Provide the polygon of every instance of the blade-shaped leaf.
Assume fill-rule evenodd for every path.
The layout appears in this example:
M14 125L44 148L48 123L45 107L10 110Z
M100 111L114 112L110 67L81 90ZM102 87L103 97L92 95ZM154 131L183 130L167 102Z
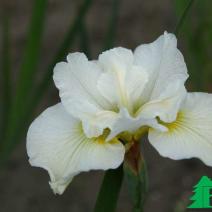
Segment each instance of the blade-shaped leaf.
M44 75L44 76L39 84L34 90L33 94L29 96L31 97L29 101L24 101L24 113L19 116L18 122L12 124L14 125L10 127L10 132L8 133L7 144L4 150L5 154L4 158L7 159L6 158L8 154L20 140L20 139L22 135L29 123L32 117L32 115L35 109L39 103L45 92L48 88L50 84L50 80L52 79L53 69L56 63L64 58L67 54L69 49L74 43L76 37L79 31L81 22L82 22L89 9L92 4L92 0L84 0L84 2L79 9L75 17L75 21L71 24L69 29L58 51L53 59L51 64L48 66L47 70ZM15 138L16 142L12 142ZM22 124L17 124L20 123Z
M88 58L91 59L91 51L89 43L89 39L88 32L85 22L82 22L80 28L80 41L81 51L85 53Z
M30 117L30 116L37 105L40 101L45 92L48 88L51 80L52 79L53 69L56 63L63 59L66 55L67 55L68 51L74 43L76 36L79 31L81 26L80 26L86 14L92 3L92 0L84 0L84 2L80 8L79 9L75 17L76 17L73 23L70 27L59 49L52 62L49 66L44 76L39 85L35 91L34 95L32 95L32 98L30 102L29 101L29 106L26 113L26 117Z
M3 19L3 27L2 46L3 44L2 53L2 68L1 66L2 73L0 79L1 79L2 89L2 93L0 101L3 103L0 103L1 107L1 113L0 122L1 120L0 129L0 134L1 142L3 141L3 137L6 129L8 119L9 111L11 104L11 75L10 56L10 25L9 18L8 16L4 14Z
M190 73L189 85L196 89L203 91L207 91L210 89L212 72L211 51L210 45L212 41L212 12L211 14L212 1L208 0L203 1L195 1L189 15L181 26L181 35L182 33L181 39L184 43L187 63L188 69ZM180 21L182 16L188 3L189 2L182 0L175 0L175 7L177 18L178 16Z
M106 50L113 47L114 46L114 42L116 35L117 24L118 20L118 16L121 0L113 0L112 4L111 13L108 26L107 32L105 38L103 49L104 50Z
M33 84L33 79L39 59L40 54L41 40L43 30L43 26L45 15L47 4L47 0L34 0L34 4L32 13L32 17L31 21L25 50L22 64L19 75L19 79L17 84L16 93L14 100L13 100L11 109L9 113L9 119L5 137L4 141L4 148L3 150L6 155L7 150L11 143L16 142L16 139L14 135L14 132L20 123L18 121L20 116L22 116L25 111L25 107L26 99L28 96Z
M175 30L175 34L178 35L181 28L184 23L185 20L187 15L188 15L188 13L190 9L194 2L194 0L189 0L180 18L176 26Z

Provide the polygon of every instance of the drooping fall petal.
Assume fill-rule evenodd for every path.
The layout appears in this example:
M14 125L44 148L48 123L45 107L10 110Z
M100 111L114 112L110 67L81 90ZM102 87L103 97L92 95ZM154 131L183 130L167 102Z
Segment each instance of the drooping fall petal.
M117 168L123 161L125 150L123 145L116 139L106 142L103 137L89 139L84 135L80 121L69 115L64 108L61 103L58 104L47 109L31 124L27 136L27 152L30 159L29 160L32 166L41 167L47 170L50 176L51 181L50 182L51 187L55 193L62 194L75 175L83 171L95 170L99 169L104 170Z
M168 128L168 132L160 132L156 130L151 129L149 133L149 141L157 150L162 156L177 160L180 159L193 158L193 157L201 159L206 165L212 166L212 94L202 93L188 93L187 97L180 109L178 115L177 120L172 123L163 123Z

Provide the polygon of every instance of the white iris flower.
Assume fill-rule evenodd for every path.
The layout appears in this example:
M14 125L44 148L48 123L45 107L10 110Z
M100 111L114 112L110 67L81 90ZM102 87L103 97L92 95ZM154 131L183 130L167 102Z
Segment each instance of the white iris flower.
M100 169L104 170L117 168L123 162L125 151L132 141L139 140L144 131L149 131L149 141L158 151L161 155L174 159L178 159L195 157L199 158L208 165L212 166L212 95L203 93L187 93L184 84L188 76L185 62L182 55L178 49L176 37L172 34L165 33L152 43L138 46L133 54L131 50L124 48L116 48L103 52L96 61L89 61L83 53L68 54L67 62L58 63L55 68L53 77L60 94L61 102L45 110L30 126L27 137L27 149L31 165L41 167L48 171L51 179L50 185L55 193L62 194L74 176L83 171Z

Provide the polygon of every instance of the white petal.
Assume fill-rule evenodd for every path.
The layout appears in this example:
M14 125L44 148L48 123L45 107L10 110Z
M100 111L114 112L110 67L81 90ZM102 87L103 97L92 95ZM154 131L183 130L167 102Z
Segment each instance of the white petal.
M155 116L159 116L161 120L168 122L172 122L176 118L176 114L183 99L184 99L185 93L184 83L188 76L187 71L186 65L184 61L183 56L177 48L177 42L176 38L173 34L169 34L165 32L164 35L160 36L157 40L152 43L139 46L135 51L135 58L136 64L140 65L147 71L148 75L148 82L145 87L142 97L143 101L147 104L140 108L137 113L139 113L143 110L142 114L144 118Z
M87 137L92 138L92 137L101 135L103 133L104 129L109 128L113 131L112 127L114 124L114 123L118 117L118 113L112 111L108 111L104 110L106 111L100 111L89 117L82 120L83 128L84 131Z
M186 91L184 86L181 81L178 81L168 85L165 91L161 93L162 94L153 100L151 100L145 104L137 111L137 115L142 117L146 119L152 119L150 118L160 117L161 120L165 122L172 122L176 120L177 112L178 112L183 100L184 100L186 95Z
M101 120L101 116L98 120L96 115L108 110L113 110L114 106L109 103L99 92L97 86L97 82L100 76L103 72L99 66L96 61L89 61L84 54L80 53L74 53L67 56L68 63L64 62L57 64L54 70L54 76L53 76L55 83L58 88L60 92L60 96L63 104L68 112L73 116L83 121L84 130L87 136L91 137L95 137L101 135L103 131L107 126L103 126L103 123L98 123L94 121Z
M99 77L102 72L96 63L88 60L84 54L80 53L72 53L74 54L69 54L67 58L68 62L62 62L57 64L54 69L54 75L53 77L56 85L60 92L60 96L63 104L66 107L67 111L71 113L74 117L81 118L86 114L92 114L101 110L104 108L110 108L111 105L108 102L98 91L97 86L97 81ZM77 109L80 104L80 110Z
M189 93L184 103L181 108L180 112L176 121L172 123L166 125L169 129L169 131L163 133L156 130L150 130L149 134L149 138L150 142L158 151L162 156L168 157L172 159L182 159L195 157L200 159L207 165L212 166L212 94L200 93Z
M131 67L134 61L134 57L132 51L128 49L120 47L117 48L111 49L106 51L99 55L99 63L103 66L105 71L114 71L118 70L122 72L128 71L126 70Z
M148 73L149 80L147 85L145 89L145 100L153 99L157 98L167 87L171 83L181 80L184 83L188 76L186 65L184 61L183 56L177 48L177 42L176 38L174 34L166 33L165 31L164 35L160 36L157 40L152 43L148 44L143 44L136 48L135 53L135 63L142 66Z
M156 119L145 119L141 117L132 117L129 113L125 108L122 108L112 123L110 128L111 130L111 132L108 137L107 140L109 140L116 136L118 134L122 132L129 132L133 133L134 132L141 127L148 126L148 127L152 127L161 131L166 131L167 129L167 128L157 122Z
M122 162L124 157L124 147L120 142L115 139L109 142L105 142L103 138L95 139L88 139L84 134L82 130L81 123L66 112L62 104L58 104L45 110L30 126L27 136L27 152L32 166L42 167L48 171L51 179L50 184L55 193L62 194L74 176L83 171L100 169L104 170L117 168Z
M101 76L98 82L98 88L102 95L109 101L114 105L118 105L118 107L125 107L132 113L137 104L138 104L145 85L148 79L147 74L140 66L136 66L133 64L134 60L133 55L131 51L127 49L118 47L120 48L115 48L102 53L99 57L99 62L103 67L105 71Z

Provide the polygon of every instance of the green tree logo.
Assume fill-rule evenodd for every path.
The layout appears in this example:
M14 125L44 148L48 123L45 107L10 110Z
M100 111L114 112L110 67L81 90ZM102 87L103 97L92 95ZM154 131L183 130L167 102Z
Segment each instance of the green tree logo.
M210 200L212 197L211 190L212 192L212 182L207 176L203 176L200 180L197 185L194 186L194 195L189 199L193 201L193 203L192 204L187 207L189 208L212 208L212 206L210 204Z

